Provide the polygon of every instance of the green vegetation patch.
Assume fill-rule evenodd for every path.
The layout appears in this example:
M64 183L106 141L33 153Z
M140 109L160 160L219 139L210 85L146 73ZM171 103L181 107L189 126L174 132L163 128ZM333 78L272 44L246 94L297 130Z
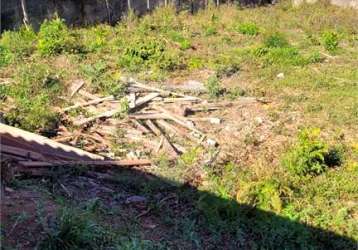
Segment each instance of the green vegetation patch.
M53 110L54 105L59 103L57 98L60 94L63 88L60 82L60 76L56 74L54 70L43 64L38 64L34 63L18 69L17 82L9 86L4 89L5 95L11 97L15 103L14 107L10 109L10 111L5 113L5 119L10 125L17 126L26 130L32 131L39 130L44 133L50 133L55 131L60 116Z

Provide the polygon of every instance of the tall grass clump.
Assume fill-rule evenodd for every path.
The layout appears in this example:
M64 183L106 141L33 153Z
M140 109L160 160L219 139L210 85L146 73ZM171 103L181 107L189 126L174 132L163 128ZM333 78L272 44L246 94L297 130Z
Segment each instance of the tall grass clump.
M44 225L45 231L45 236L39 244L38 249L43 250L66 250L95 249L114 249L115 245L114 240L114 235L110 232L92 220L88 214L84 213L80 213L68 208L66 209L62 209L56 219L50 225Z
M238 24L235 28L235 30L242 34L251 36L255 36L259 34L259 30L258 26L254 23L240 23L242 24Z
M335 32L329 31L327 31L323 33L321 37L323 45L324 45L325 49L329 51L330 52L334 52L338 49L339 41L339 37L337 33Z

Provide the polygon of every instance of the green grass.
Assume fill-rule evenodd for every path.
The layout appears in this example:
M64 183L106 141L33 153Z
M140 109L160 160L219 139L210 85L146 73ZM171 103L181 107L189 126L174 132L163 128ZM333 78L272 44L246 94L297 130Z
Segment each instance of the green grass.
M171 218L170 209L158 212L168 224L189 229L176 231L180 238L198 248L205 243L199 229L205 226L212 234L208 244L219 244L226 237L235 237L245 246L260 247L254 243L256 238L273 248L285 243L284 235L298 238L297 242L286 242L290 247L315 248L323 241L332 242L298 226L293 227L282 220L271 221L270 228L262 218L263 214L252 212L252 208L260 209L301 224L307 224L358 240L357 217L357 201L358 131L358 73L357 69L358 49L358 19L355 11L331 6L323 3L293 7L286 1L270 7L240 9L230 6L200 10L195 16L185 12L176 13L173 8L162 8L140 18L130 14L115 26L100 25L91 27L70 29L59 19L44 22L38 33L24 29L3 33L0 42L0 78L11 78L15 84L0 86L1 108L9 101L11 109L5 113L5 120L10 124L32 131L52 132L59 118L53 107L63 105L59 97L68 88L65 84L81 77L88 81L91 91L105 95L112 94L121 98L125 88L119 80L121 75L130 75L143 80L200 79L208 89L208 96L217 101L223 99L223 87L229 90L227 97L234 99L244 95L264 96L274 101L267 105L274 120L288 126L297 126L296 133L285 134L285 128L277 132L286 142L271 148L261 147L254 133L248 133L244 140L245 148L256 148L253 163L244 159L230 158L214 166L206 167L200 162L206 150L202 148L190 150L174 165L164 156L157 160L159 167L153 173L181 184L193 179L194 173L201 172L203 180L196 188L216 196L205 195L198 197L186 192L182 195L185 201L195 200L185 217ZM123 240L121 249L151 249L159 246L136 235ZM121 176L128 188L153 195L158 186L130 184L134 177ZM248 207L243 211L248 217L239 217L241 224L235 224L238 214L234 204L221 202L224 200L235 200ZM322 131L319 137L299 135L299 130L304 127L317 127ZM165 238L163 246L174 242L173 238ZM287 118L291 113L300 114L296 120ZM257 231L250 231L250 225L254 224ZM283 79L276 76L281 73L285 73ZM275 159L268 160L267 154Z

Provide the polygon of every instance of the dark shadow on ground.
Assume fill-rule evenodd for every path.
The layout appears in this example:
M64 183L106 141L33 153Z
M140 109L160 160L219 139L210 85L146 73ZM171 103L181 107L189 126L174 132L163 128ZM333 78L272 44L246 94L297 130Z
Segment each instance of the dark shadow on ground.
M221 198L213 194L201 191L196 188L186 184L181 184L134 169L120 169L112 170L108 173L101 173L85 170L70 171L56 169L49 177L41 179L24 179L11 186L15 190L8 194L2 195L1 209L2 213L2 230L4 242L15 242L6 238L9 231L15 225L11 220L11 211L20 212L22 208L26 209L25 203L29 206L30 202L39 202L40 198L42 204L51 203L49 211L54 211L53 206L75 206L80 209L85 209L89 202L95 201L100 204L98 212L101 221L106 223L126 237L149 241L153 243L152 249L357 249L357 242L349 238L276 215L232 200ZM17 241L21 239L32 243L28 245L34 247L41 239L41 233L27 232L32 229L38 231L38 227L31 227L25 219L21 235L21 222L15 226ZM35 190L34 187L45 194L41 199L39 195L29 201L21 200L21 195L14 198L24 190ZM28 210L31 216L36 217L34 210ZM53 216L53 212L49 212L49 217ZM36 221L33 217L30 221ZM23 249L31 249L30 246Z

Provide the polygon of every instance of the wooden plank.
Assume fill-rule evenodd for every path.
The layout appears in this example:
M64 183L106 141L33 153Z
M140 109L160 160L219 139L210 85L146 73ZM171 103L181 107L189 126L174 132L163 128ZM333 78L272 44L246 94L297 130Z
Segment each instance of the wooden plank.
M76 80L74 84L73 90L72 91L70 95L71 99L84 85L86 83L82 80Z
M122 108L119 108L117 109L106 111L102 113L85 119L79 121L75 121L72 123L76 126L82 126L86 124L96 120L99 119L105 118L109 118L113 116L122 111Z
M132 160L128 159L129 160L114 160L92 161L19 161L18 164L24 167L33 168L49 167L64 166L78 166L82 165L93 166L117 166L121 167L132 166L138 166L151 165L151 160L141 159Z
M143 84L134 80L135 79L130 78L128 79L122 79L125 81L129 82L134 87L140 88L152 91L158 92L164 95L170 95L184 97L188 97L192 98L196 100L201 100L200 98L192 96L189 96L179 93L168 91L153 87Z
M146 127L141 124L136 120L134 119L130 119L130 121L134 124L135 128L139 130L144 134L148 134L150 132Z
M204 136L204 133L195 128L194 126L190 125L189 124L190 121L187 120L183 117L181 117L171 113L171 112L167 110L162 107L158 106L155 107L155 108L160 111L164 113L167 117L167 118L172 120L180 125L189 129L198 134L202 136Z
M45 155L53 155L54 157L58 157L70 159L87 160L104 160L104 157L97 155L89 153L80 149L59 143L42 136L33 133L17 128L0 123L0 129L1 145L10 145L6 144L6 140L12 141L21 145L26 143L26 147L30 147L34 151L40 152Z
M161 94L156 92L155 93L151 93L143 97L139 98L135 101L135 105L133 109L137 108L141 106L155 98L159 96Z
M1 153L5 153L11 155L18 156L26 159L39 160L45 160L44 156L41 154L33 151L10 146L6 145L1 145L0 147L0 151Z
M160 113L157 112L153 113L140 113L132 114L128 116L131 119L141 120L156 119L169 119L167 115Z
M89 101L84 103L78 103L74 105L68 107L62 110L65 112L67 112L74 109L81 107L86 107L86 106L98 104L103 102L108 101L114 100L114 96L113 95L109 96L92 100Z
M160 136L163 141L163 145L167 150L171 157L176 158L178 155L178 151L169 140L166 136L151 120L147 120L146 123L147 126L152 130L155 135Z
M151 130L155 135L160 136L162 133L161 132L155 124L150 120L146 120L145 123Z

